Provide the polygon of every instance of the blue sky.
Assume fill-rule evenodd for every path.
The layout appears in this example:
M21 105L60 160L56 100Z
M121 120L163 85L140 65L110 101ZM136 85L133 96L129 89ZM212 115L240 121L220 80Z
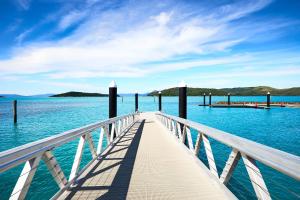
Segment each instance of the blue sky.
M300 86L300 1L258 0L246 1L212 0L202 1L192 0L180 1L167 0L147 1L139 0L135 1L97 0L0 0L0 93L16 93L23 94L56 93L69 91L106 92L110 81L116 80L120 92L144 92L176 86L183 79L190 87L209 87L216 88L265 85L281 88Z

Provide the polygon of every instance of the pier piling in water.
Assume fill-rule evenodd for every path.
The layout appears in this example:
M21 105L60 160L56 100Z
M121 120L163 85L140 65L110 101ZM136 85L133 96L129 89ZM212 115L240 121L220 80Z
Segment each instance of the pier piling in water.
M205 107L206 103L206 94L204 92L203 97L203 104Z
M158 110L161 111L162 109L162 100L161 91L159 91L158 95L158 99L159 103Z
M113 118L117 116L117 86L115 81L112 81L109 86L109 118ZM109 128L109 132L112 133L114 136L112 137L115 137L115 131L113 131L113 134L112 131L112 126L110 123Z
M268 92L267 95L267 107L270 107L270 92Z
M14 100L13 103L13 111L14 123L17 123L17 100Z
M183 80L179 85L179 117L186 119L187 117L187 86L185 82Z
M230 99L230 95L232 94L228 93L228 100L227 104L230 105L231 104Z
M211 93L209 93L209 106L213 105L211 103Z
M135 92L135 112L138 112L138 92Z

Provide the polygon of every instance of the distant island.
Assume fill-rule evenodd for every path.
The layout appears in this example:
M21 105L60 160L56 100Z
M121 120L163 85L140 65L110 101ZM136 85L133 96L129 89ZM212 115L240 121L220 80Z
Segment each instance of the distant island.
M269 92L274 96L300 96L300 87L296 87L284 89L278 89L266 86L260 86L256 87L247 87L225 88L218 89L210 88L188 88L187 91L187 95L190 96L202 96L205 92L207 96L210 93L215 96L223 96L228 94L229 92L231 95L238 96L259 96L266 95L268 91ZM179 88L175 87L173 88L165 89L161 91L162 95L165 96L177 96L178 94L178 89ZM154 91L150 93L149 92L148 96L156 96L158 95L158 91Z
M73 91L69 92L53 95L49 97L106 97L109 95L105 94L98 93L94 93L78 92Z

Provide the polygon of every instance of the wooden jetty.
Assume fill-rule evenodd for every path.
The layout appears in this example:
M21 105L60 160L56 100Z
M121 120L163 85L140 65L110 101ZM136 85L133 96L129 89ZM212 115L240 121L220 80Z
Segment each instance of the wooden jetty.
M211 107L216 108L248 108L263 109L269 109L271 108L263 105L251 104L237 104L231 103L230 105L224 104L212 104Z
M197 106L207 106L217 108L247 108L264 109L270 109L271 106L272 107L279 107L296 108L300 108L300 103L274 103L270 104L270 107L266 106L268 105L264 103L263 103L245 102L247 103L239 102L233 102L230 104L225 103L221 102L217 102L216 104L210 104L212 105L204 104L200 104Z
M247 108L264 109L269 109L271 108L264 105L252 104L238 104L234 103L228 104L217 104L219 103L215 104L209 105L200 104L197 106L207 106L215 108Z
M157 122L155 114L151 113L142 113L129 131L115 141L112 147L103 154L100 160L95 160L77 180L75 186L59 195L59 199L95 199L99 197L105 199L163 199L167 198L174 199L234 199L232 193L220 183L217 179L212 177L204 165L196 161L194 157L179 143L172 137L162 125Z
M232 175L237 162L242 158L258 199L272 199L256 162L257 161L299 181L300 177L300 158L296 156L230 134L204 125L174 116L167 115L161 112L148 112L146 113L138 113L117 117L63 133L9 150L0 153L0 173L25 163L24 167L12 193L10 199L24 199L40 161L44 161L60 189L52 199L237 199L226 186ZM52 151L56 148L80 137L71 172L68 178L63 172ZM222 173L218 173L209 137L232 148L232 151ZM93 159L79 172L80 163L83 152L84 143L88 143ZM199 148L204 148L208 159L209 167L207 168L198 158ZM98 129L100 135L98 145L94 144L90 134ZM193 141L191 135L191 129L197 130L198 134L197 140ZM102 150L104 136L109 142L106 148ZM111 124L111 132L108 131Z

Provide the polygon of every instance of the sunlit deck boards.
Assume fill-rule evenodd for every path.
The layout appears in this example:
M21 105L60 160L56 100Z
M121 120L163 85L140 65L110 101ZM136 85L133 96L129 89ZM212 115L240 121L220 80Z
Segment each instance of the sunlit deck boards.
M178 143L155 118L154 114L150 113L145 113L140 115L140 119L120 140L116 142L114 147L103 155L104 159L94 161L79 178L76 186L62 194L58 199L186 199L230 199L235 198L228 189L220 184L208 171L205 167L183 148L182 144Z

